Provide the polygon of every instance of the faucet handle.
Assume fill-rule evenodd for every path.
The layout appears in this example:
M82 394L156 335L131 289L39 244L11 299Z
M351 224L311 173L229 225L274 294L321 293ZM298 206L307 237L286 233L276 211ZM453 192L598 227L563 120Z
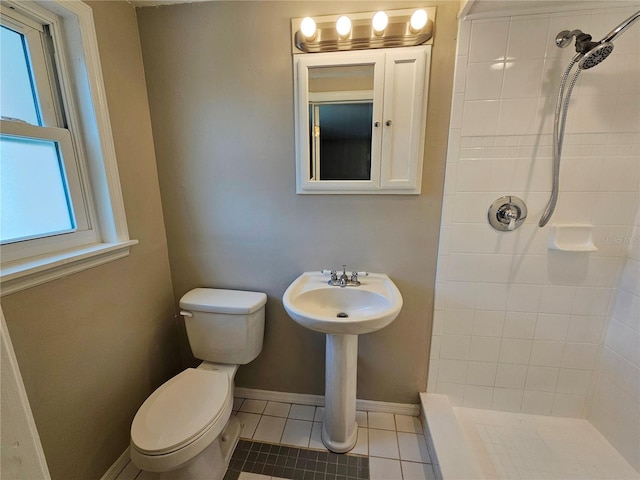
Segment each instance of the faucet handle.
M368 272L364 271L352 271L351 276L352 281L357 281L358 279L358 277L364 276L368 276L369 274Z

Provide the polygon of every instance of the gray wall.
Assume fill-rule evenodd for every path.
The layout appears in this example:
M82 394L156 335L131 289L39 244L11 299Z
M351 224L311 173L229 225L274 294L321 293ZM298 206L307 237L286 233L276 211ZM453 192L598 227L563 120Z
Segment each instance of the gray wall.
M322 394L324 389L324 337L296 325L283 310L281 298L285 288L303 271L337 267L344 263L357 269L388 273L404 296L404 309L392 325L378 332L360 337L358 398L405 403L418 402L417 392L425 390L432 317L435 268L455 49L457 2L420 2L217 2L138 9L138 17L176 302L187 290L199 286L265 291L268 296L265 344L260 357L237 372L237 386L288 392ZM433 52L422 194L418 196L304 196L295 194L292 56L290 49L290 17L408 7L437 5L436 31ZM185 363L194 363L182 332L181 338Z
M54 480L83 480L100 478L128 445L131 420L142 402L160 384L180 370L174 306L164 224L162 214L147 98L135 10L127 2L90 2L93 10L121 183L131 237L140 241L126 258L2 298L2 306L50 471Z

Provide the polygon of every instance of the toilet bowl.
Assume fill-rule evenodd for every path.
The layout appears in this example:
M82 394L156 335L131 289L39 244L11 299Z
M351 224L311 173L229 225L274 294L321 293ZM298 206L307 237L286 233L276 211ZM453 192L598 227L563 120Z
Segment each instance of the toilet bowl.
M141 480L185 480L206 478L210 480L222 479L240 435L241 427L239 421L232 415L234 377L239 364L248 363L261 352L264 327L264 307L267 296L261 293L210 289L195 289L183 296L180 302L190 343L194 356L204 360L197 368L189 368L167 381L152 393L139 409L132 423L131 432L130 454L132 462L142 470ZM216 363L212 360L234 361L238 363Z

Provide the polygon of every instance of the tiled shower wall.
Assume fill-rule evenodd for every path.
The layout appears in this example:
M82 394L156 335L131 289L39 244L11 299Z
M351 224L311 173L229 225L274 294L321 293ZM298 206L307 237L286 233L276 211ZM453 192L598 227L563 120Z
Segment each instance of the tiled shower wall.
M447 162L428 391L447 394L453 404L518 412L584 417L596 383L596 374L612 296L627 258L627 245L619 239L631 238L640 192L640 71L640 27L636 25L617 40L613 54L600 65L582 73L573 94L567 122L558 207L550 223L544 229L536 226L550 194L552 163L551 152L553 116L559 80L574 51L556 48L553 40L558 31L580 29L599 39L639 8L631 7L461 21ZM527 221L515 232L497 232L487 223L487 209L492 202L503 195L517 195L527 202ZM547 246L552 224L593 224L592 238L599 251L584 253L549 250ZM639 349L637 334L630 349ZM637 367L637 356L627 360Z
M604 342L602 361L599 366L597 384L588 418L627 459L640 472L640 283L640 210L638 210L632 235L617 240L628 247L627 255L615 293Z

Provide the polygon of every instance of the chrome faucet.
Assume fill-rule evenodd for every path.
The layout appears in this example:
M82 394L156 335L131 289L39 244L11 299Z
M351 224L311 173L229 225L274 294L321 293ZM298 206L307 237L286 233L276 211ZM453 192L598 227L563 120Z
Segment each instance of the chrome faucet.
M339 279L339 285L342 287L347 286L349 282L349 279L346 273L346 265L343 265L343 272Z
M362 283L358 279L359 275L367 276L369 274L366 272L362 272L352 271L350 278L346 271L346 265L343 265L343 272L339 276L336 270L330 270L330 279L327 283L332 286L338 286L342 287L351 286L358 286ZM325 274L328 272L324 269L321 273Z

